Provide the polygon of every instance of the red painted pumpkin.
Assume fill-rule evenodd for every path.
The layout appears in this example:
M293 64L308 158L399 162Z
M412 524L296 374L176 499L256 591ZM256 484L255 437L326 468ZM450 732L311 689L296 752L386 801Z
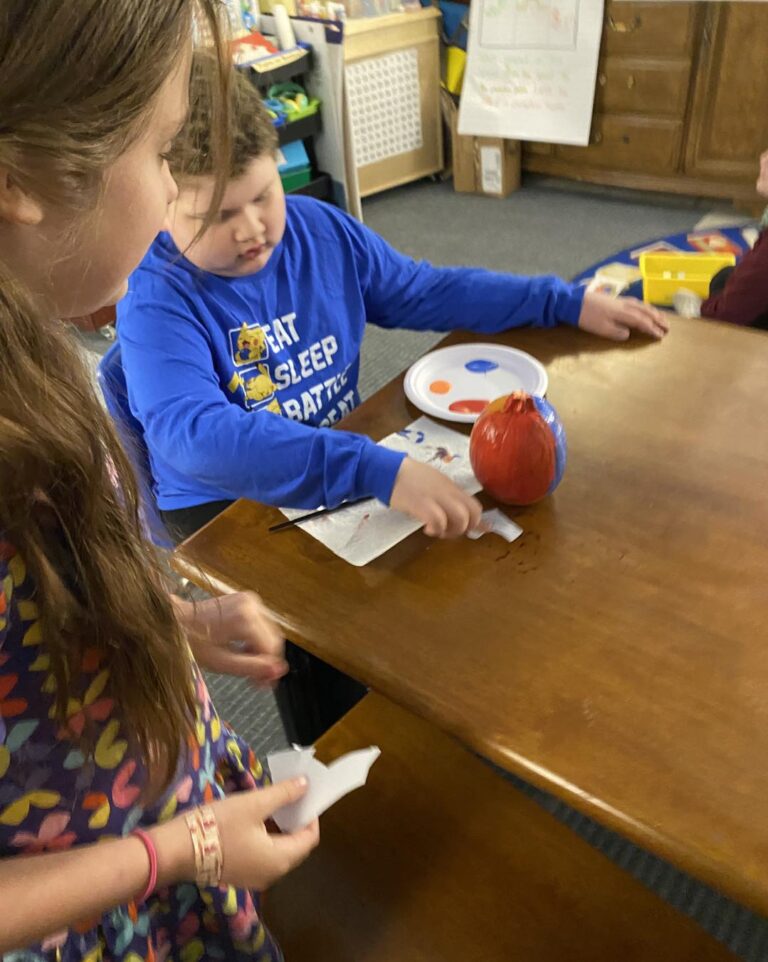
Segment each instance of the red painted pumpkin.
M485 408L473 427L469 448L471 465L478 480L486 491L500 502L524 506L538 501L555 488L561 477L564 457L560 458L554 424L543 416L539 406L545 406L545 413L556 415L550 405L521 391L495 400Z

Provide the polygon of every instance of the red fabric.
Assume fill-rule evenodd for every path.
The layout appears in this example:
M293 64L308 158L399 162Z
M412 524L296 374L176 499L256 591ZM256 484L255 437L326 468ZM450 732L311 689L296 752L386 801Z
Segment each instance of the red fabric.
M702 317L733 323L744 326L751 326L759 319L768 314L768 229L762 231L753 249L745 254L728 279L723 291L705 300L700 308Z

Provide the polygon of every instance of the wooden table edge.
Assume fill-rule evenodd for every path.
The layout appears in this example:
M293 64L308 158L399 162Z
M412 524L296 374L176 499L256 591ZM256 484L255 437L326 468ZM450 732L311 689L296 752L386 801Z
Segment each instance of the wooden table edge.
M564 802L578 812L588 817L727 896L760 914L768 914L768 884L762 885L733 873L728 863L693 853L673 838L615 808L553 772L510 750L495 738L483 739L476 736L467 726L458 725L435 705L426 705L408 689L403 689L399 678L372 675L361 679L356 666L335 658L331 663L339 670L353 675L373 690L445 732L467 748L500 769L500 778L506 772L518 777ZM242 590L243 586L228 583L219 572L188 561L183 557L184 542L171 555L171 564L178 573L205 591L218 596ZM292 642L317 656L326 657L300 630L277 612L271 611L273 617L290 636Z

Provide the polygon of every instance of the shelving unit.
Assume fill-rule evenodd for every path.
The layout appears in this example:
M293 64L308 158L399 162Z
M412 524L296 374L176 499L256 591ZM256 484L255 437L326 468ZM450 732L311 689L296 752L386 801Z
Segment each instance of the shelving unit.
M303 186L286 192L311 196L321 200L332 202L333 195L331 178L326 174L318 170L313 140L322 127L322 104L316 112L298 120L276 127L280 147L299 140L303 142L312 165L313 177L311 182ZM304 84L304 78L308 76L312 68L312 50L309 44L299 43L295 51L285 51L259 62L255 65L241 68L247 70L249 78L264 98L272 85L294 80ZM297 52L301 54L292 56Z
M303 186L292 191L290 193L314 197L321 200L330 201L332 194L332 183L329 174L320 173L311 182Z
M320 112L320 107L316 112L308 116L292 122L287 123L277 128L279 145L283 145L296 140L306 140L312 137L320 131L322 122Z
M246 70L249 77L254 84L262 93L274 84L286 82L309 73L312 67L312 50L308 44L299 43L294 51L284 51L240 69Z

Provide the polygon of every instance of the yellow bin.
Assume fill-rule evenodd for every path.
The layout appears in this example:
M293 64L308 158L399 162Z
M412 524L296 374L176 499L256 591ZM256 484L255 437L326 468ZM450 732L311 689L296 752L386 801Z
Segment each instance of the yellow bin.
M445 51L445 87L452 94L459 96L462 89L467 56L464 50L455 46L448 46Z
M732 266L737 262L734 254L713 254L703 252L699 253L641 253L639 264L643 282L643 301L659 305L672 305L675 293L682 288L692 291L703 299L709 297L709 284L714 275L724 267Z

